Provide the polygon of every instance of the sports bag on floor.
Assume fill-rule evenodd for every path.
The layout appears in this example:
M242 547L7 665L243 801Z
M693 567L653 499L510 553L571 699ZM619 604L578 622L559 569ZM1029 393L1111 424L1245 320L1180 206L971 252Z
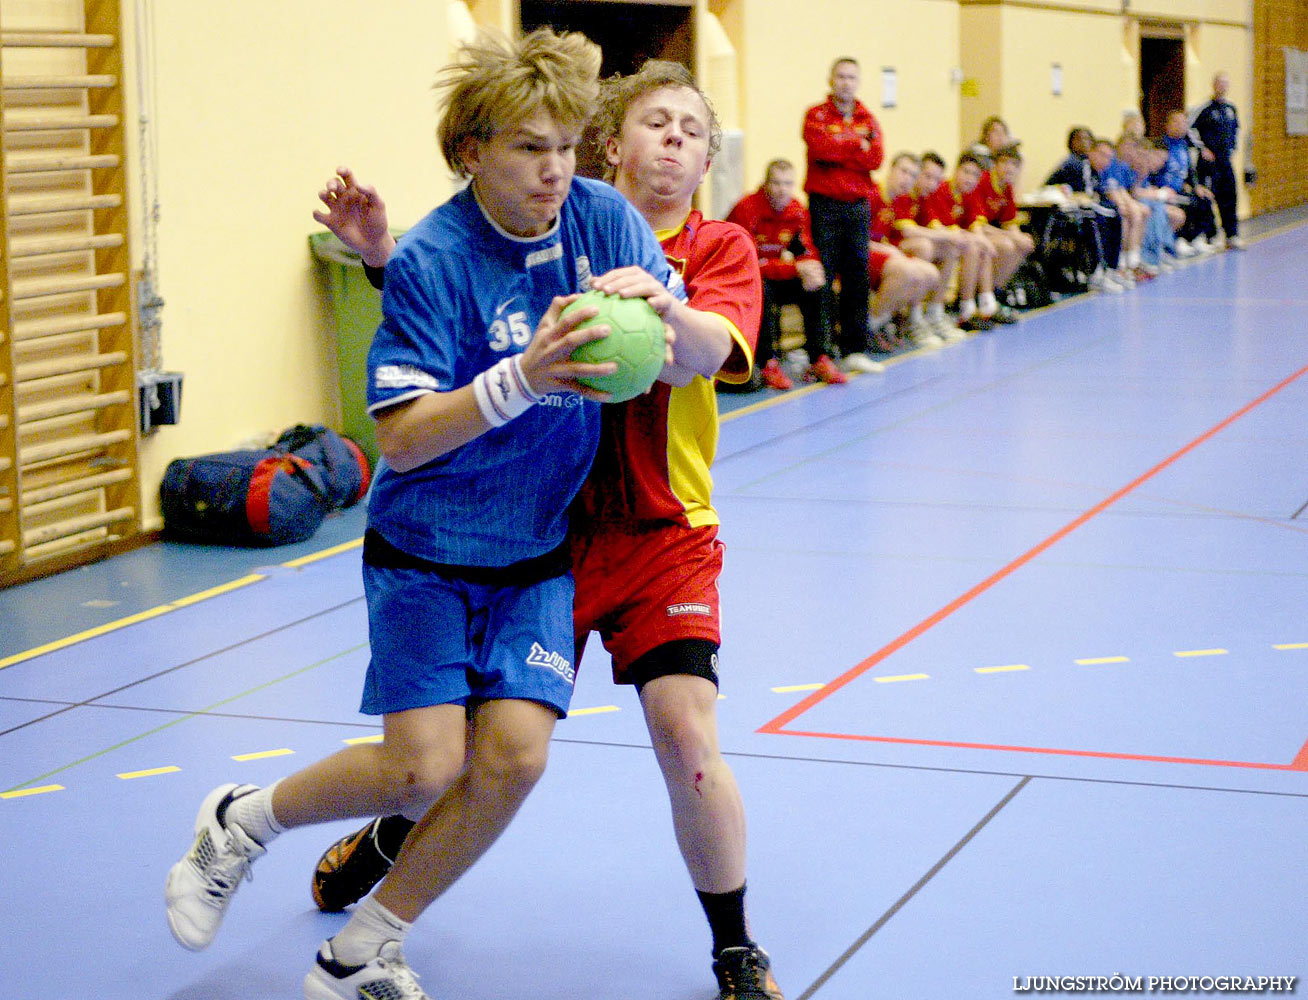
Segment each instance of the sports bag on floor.
M355 442L322 425L306 425L301 424L288 429L280 435L274 447L309 461L321 474L328 501L333 509L343 509L354 505L366 495L370 481L370 470L367 457Z
M314 534L331 508L322 475L309 460L277 448L265 450L236 451L175 460L168 465L160 488L165 537L176 541L245 546L276 546L305 540Z

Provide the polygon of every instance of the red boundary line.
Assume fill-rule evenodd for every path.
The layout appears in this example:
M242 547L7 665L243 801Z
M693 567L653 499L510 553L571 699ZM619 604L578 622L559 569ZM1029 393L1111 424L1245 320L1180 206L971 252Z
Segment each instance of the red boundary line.
M798 735L839 739L1038 752L1069 755L1297 770L1308 771L1308 742L1291 763L1283 765L1243 762L1231 762L1040 748L990 746L986 745L786 730L788 724L868 671L1019 569L1177 461L1307 373L1308 366L1304 366L1052 534L1031 549L944 606L838 677L759 728L757 733L775 735Z
M1308 770L1308 743L1293 763L1283 764L1260 762L1232 761L1217 759L1109 752L937 740L789 730L784 730L784 735L866 742L904 744L920 746L973 749L1106 759L1159 762L1288 771L1293 770Z

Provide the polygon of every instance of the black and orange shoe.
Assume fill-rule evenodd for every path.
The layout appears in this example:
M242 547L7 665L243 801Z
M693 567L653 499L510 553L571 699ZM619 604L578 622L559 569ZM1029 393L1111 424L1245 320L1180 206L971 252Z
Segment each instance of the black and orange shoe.
M385 818L378 818L361 829L337 841L320 857L314 872L311 891L315 903L322 912L339 912L366 896L379 881L388 873L394 862L382 850L378 842L378 831Z
M720 988L718 1000L785 1000L771 972L769 955L761 948L753 945L746 947L735 947L723 949L713 963L713 969Z

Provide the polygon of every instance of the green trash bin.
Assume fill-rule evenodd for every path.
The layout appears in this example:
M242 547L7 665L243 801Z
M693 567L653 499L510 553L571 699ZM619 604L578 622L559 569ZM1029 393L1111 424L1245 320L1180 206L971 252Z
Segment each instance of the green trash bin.
M335 316L343 431L363 449L374 467L379 457L373 421L366 412L366 359L371 342L381 320L381 295L370 284L365 274L361 258L331 233L324 232L309 235L310 251L326 272Z

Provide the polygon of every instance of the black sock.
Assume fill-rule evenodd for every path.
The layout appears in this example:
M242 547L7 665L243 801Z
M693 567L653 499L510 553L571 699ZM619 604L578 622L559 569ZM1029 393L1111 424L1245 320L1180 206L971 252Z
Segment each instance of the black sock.
M746 888L743 884L738 890L722 893L709 893L696 890L697 894L708 920L713 939L713 954L718 956L725 948L754 946L754 941L750 938L747 928L744 899Z
M394 862L408 834L416 824L401 814L382 817L379 821L376 834L376 841L381 853Z

